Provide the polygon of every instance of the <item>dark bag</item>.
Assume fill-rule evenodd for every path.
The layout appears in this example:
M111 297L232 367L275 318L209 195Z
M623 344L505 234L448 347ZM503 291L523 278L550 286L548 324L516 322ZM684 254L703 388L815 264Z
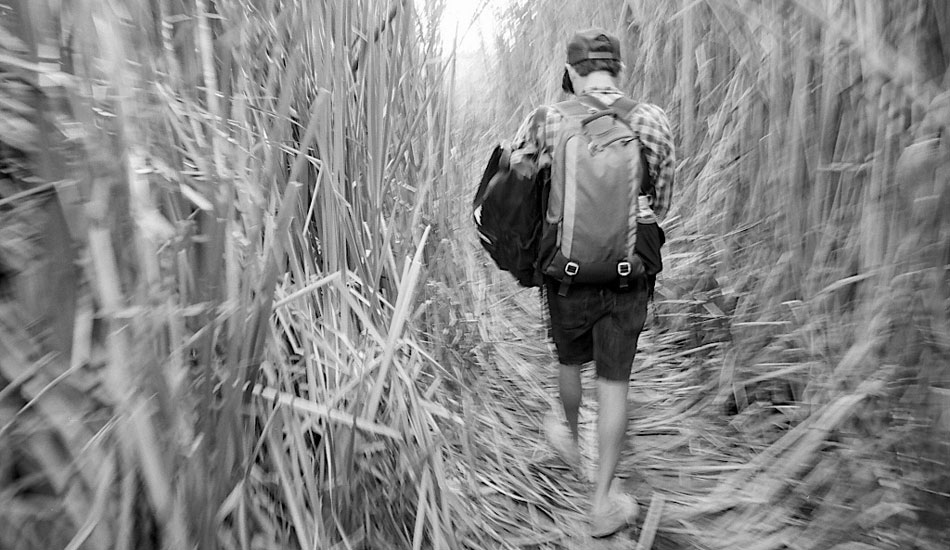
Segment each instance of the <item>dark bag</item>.
M473 202L473 218L482 245L500 269L510 272L523 287L538 287L542 281L537 268L538 247L540 242L546 181L548 170L537 171L528 166L512 167L509 162L511 150L498 145L494 150L485 169Z
M656 223L638 223L638 228L636 246L636 254L641 259L645 272L648 297L653 297L657 275L663 268L662 262L661 249L666 239L663 229Z
M665 242L665 234L660 226L655 223L644 223L638 222L638 227L636 245L635 249L636 253L641 259L647 276L654 276L663 269L661 253L661 248Z

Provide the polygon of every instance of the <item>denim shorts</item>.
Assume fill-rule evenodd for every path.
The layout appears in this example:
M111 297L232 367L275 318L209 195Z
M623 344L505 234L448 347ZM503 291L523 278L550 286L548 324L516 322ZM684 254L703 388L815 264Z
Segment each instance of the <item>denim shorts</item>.
M645 323L648 297L646 281L641 281L624 290L601 286L581 285L571 285L565 297L558 294L559 283L548 279L546 286L550 319L550 332L555 344L560 364L579 366L594 360L598 377L613 381L625 381L629 378L637 348L638 339Z

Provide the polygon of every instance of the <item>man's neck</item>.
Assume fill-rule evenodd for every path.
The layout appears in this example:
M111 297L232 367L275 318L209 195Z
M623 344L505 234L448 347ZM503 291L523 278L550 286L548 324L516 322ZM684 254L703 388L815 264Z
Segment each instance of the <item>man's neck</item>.
M596 88L600 89L617 87L617 79L608 72L604 71L595 71L581 78L579 89L579 93L582 93L586 90Z

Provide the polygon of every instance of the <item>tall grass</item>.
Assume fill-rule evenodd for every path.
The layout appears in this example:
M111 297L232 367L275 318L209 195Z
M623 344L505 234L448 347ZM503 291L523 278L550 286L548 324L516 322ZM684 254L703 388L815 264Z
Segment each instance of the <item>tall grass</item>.
M431 209L442 177L446 101L435 20L441 5L430 1L421 15L411 1L298 2L139 0L122 3L21 1L4 3L2 32L4 185L2 192L4 282L12 289L4 296L0 362L3 450L0 489L0 546L7 548L213 548L448 547L454 534L442 461L443 430L459 422L440 402L442 381L453 378L420 344L418 294L438 212Z

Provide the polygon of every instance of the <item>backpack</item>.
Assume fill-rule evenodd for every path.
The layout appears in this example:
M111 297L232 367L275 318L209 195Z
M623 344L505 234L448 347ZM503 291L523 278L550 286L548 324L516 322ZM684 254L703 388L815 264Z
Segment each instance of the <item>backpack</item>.
M539 287L542 281L537 266L538 251L542 233L542 222L549 169L538 170L532 159L519 165L512 166L510 162L511 150L506 146L499 145L495 147L484 172L473 202L473 217L481 244L501 270L510 272L523 287Z
M613 285L624 289L645 276L645 269L641 257L636 253L638 197L643 177L648 171L643 163L639 141L629 125L627 117L637 103L623 97L608 107L594 97L584 95L555 105L555 109L563 116L562 127L555 139L550 187L539 255L539 268L543 274L560 282L559 294L564 295L571 284Z

